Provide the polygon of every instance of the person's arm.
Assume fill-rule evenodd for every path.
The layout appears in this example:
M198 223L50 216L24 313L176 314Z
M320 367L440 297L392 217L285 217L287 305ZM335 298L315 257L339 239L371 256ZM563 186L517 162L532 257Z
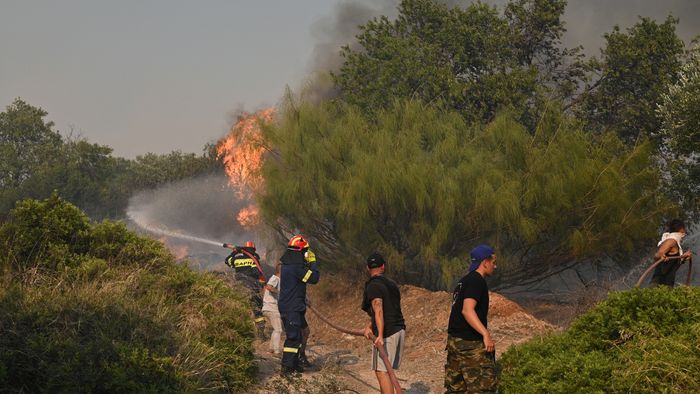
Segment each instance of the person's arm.
M465 298L463 303L462 314L469 325L480 334L483 336L483 340L485 348L487 352L493 352L495 347L494 343L487 329L482 323L479 318L475 310L477 302L474 298Z
M264 289L269 291L271 293L277 293L279 292L278 288L279 284L279 277L275 275L272 275L268 280L264 287Z
M371 328L371 319L364 328L363 331L364 337L368 339L371 339L373 335Z
M310 284L315 284L319 282L320 276L320 272L318 271L315 254L310 250L306 252L305 260L309 263L307 269L303 274L301 278L300 278L302 282Z
M384 345L383 336L384 329L383 306L383 300L380 298L376 298L371 301L374 316L376 324L377 330L378 335L374 342L375 345L379 347Z
M672 239L667 239L660 245L654 257L655 260L662 259L666 260L666 255L675 244L676 246L676 241Z

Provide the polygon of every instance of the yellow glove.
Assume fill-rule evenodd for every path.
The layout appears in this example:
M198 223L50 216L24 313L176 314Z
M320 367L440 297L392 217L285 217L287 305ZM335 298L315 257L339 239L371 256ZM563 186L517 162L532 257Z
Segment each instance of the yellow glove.
M305 259L309 264L317 262L316 261L315 253L313 251L309 250L305 253Z

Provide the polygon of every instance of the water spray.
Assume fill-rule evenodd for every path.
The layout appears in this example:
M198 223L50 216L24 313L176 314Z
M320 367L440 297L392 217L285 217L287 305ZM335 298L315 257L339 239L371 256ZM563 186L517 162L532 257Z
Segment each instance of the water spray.
M133 211L129 210L126 215L136 224L140 227L148 231L153 233L170 237L182 239L197 242L218 246L222 246L223 243L212 240L202 238L176 232L165 229L151 225L147 223L143 220Z

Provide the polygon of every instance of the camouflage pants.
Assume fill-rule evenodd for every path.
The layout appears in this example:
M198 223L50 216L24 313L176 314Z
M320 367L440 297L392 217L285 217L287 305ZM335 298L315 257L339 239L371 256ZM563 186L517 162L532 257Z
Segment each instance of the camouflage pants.
M498 393L497 387L498 383L494 353L485 353L483 341L470 341L448 335L447 348L447 361L445 367L445 393Z

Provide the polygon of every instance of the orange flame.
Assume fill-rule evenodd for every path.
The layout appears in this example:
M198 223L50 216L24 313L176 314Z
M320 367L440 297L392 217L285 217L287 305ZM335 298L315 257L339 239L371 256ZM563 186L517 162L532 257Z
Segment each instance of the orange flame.
M259 210L257 206L252 204L240 210L237 216L238 222L244 227L255 227L260 221Z
M232 128L229 134L217 147L217 157L223 160L230 184L235 187L240 198L250 198L253 192L260 190L263 182L260 172L263 162L264 148L260 128L260 122L267 122L272 119L274 108L268 108L252 114L242 114Z
M240 116L227 137L217 145L217 158L222 159L224 164L225 170L229 178L229 182L236 190L239 199L250 199L255 192L260 192L264 184L260 171L264 161L265 150L261 135L260 122L271 122L274 112L274 108L268 108L252 114L244 114ZM240 210L237 216L238 222L245 227L252 227L260 223L258 207L252 204Z

